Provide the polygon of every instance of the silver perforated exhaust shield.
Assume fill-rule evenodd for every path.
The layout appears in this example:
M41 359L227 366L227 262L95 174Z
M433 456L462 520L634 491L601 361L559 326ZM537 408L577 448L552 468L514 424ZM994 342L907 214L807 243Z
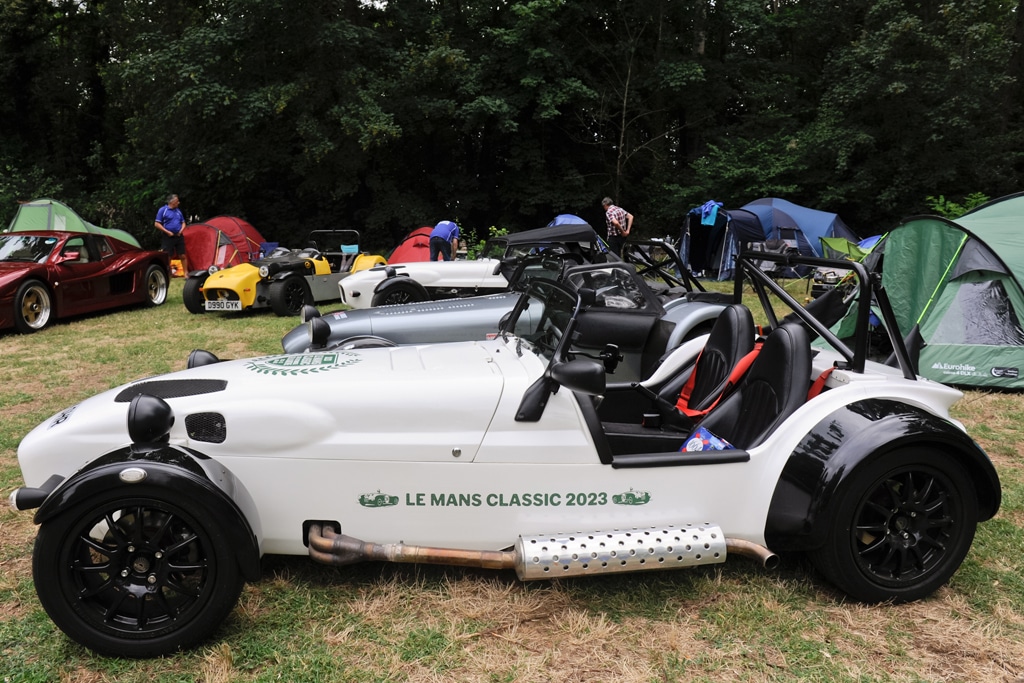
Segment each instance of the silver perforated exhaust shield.
M727 542L720 527L708 524L699 525L671 526L601 532L527 536L520 537L515 546L516 572L521 580L540 579L687 567L725 562L727 554Z

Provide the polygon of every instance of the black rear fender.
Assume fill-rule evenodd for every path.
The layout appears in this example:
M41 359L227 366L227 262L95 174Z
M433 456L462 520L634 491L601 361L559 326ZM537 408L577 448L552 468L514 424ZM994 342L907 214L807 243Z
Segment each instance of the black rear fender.
M1001 490L997 473L987 455L968 435L951 423L919 408L893 400L869 399L847 405L821 420L801 441L790 457L776 485L766 522L765 535L767 545L774 550L807 550L820 547L824 542L834 508L831 504L842 485L860 465L907 446L923 447L947 453L960 462L968 473L976 491L979 505L979 522L993 517L1001 503Z
M148 487L167 491L171 499L200 517L220 521L229 539L242 574L249 582L260 577L260 523L252 498L233 474L218 463L188 449L171 446L162 446L144 450L123 447L97 459L62 483L43 503L37 511L34 520L37 524L43 523L70 507L99 493L121 487L126 497L131 496L133 485L144 484Z

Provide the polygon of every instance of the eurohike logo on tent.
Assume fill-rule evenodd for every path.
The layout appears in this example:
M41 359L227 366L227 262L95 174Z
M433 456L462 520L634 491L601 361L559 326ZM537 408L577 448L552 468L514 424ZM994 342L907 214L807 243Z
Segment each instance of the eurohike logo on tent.
M977 367L969 364L951 364L939 361L934 363L931 367L932 370L939 371L947 375L978 376Z

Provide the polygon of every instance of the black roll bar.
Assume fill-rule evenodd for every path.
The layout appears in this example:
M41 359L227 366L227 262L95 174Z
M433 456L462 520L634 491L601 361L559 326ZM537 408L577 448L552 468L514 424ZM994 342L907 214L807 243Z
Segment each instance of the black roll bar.
M869 320L873 300L878 307L900 368L906 379L917 380L887 294L881 283L881 276L871 272L860 262L791 254L780 254L750 251L745 251L737 258L734 294L735 300L741 302L744 280L749 279L773 329L780 323L768 297L769 291L781 299L798 318L843 356L845 360L836 366L863 374L867 357ZM855 271L857 282L857 300L856 325L853 350L845 344L779 285L777 281L759 267L756 263L765 261L792 268L799 266L828 267Z

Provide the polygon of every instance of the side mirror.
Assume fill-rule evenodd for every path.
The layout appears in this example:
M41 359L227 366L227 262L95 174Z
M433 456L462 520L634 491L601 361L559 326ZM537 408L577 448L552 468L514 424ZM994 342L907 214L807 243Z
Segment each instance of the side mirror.
M554 381L570 390L590 395L598 395L603 394L606 388L606 370L604 364L588 359L576 359L571 361L555 364L551 369L550 375Z
M592 360L576 359L576 360L555 364L548 373L543 374L525 391L515 416L516 422L536 422L540 420L550 396L563 386L570 390L590 395L599 395L604 393L606 386L605 372L602 364Z
M79 251L68 251L59 255L56 261L58 264L67 262L72 261L79 261L81 254Z

